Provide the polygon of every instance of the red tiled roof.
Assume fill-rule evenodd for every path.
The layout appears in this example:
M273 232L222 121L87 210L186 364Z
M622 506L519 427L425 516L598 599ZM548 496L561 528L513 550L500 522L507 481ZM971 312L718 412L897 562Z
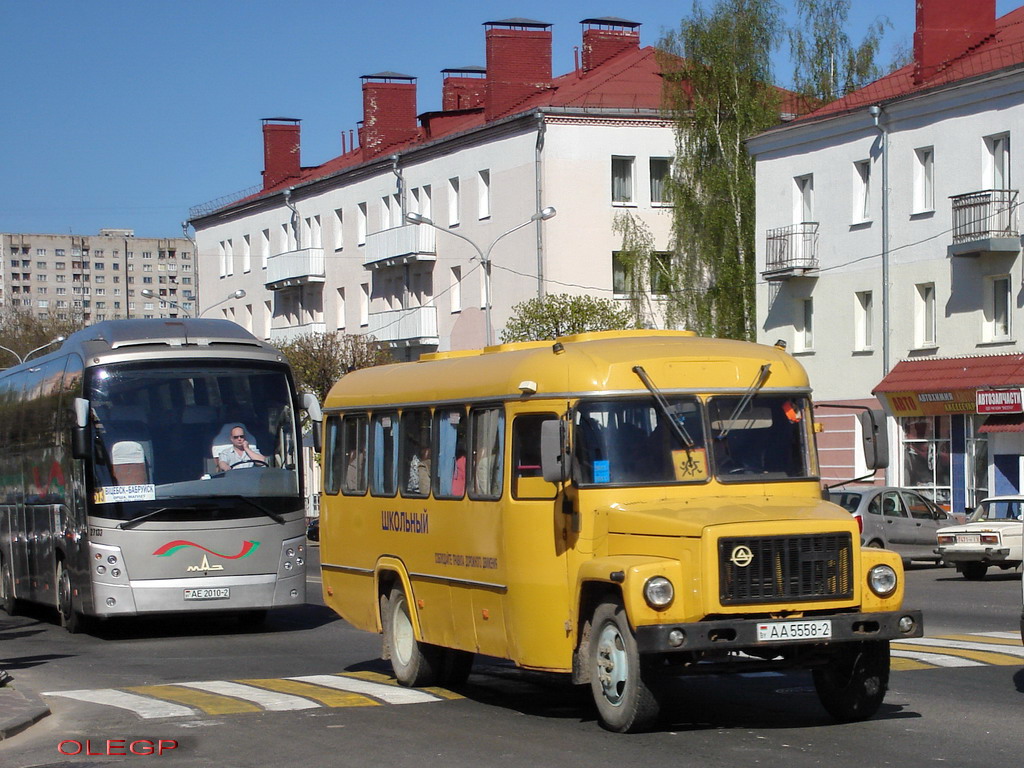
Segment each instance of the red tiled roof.
M920 82L914 80L915 64L910 64L808 114L796 119L800 121L826 117L885 102L943 85L990 73L1008 67L1024 64L1024 6L996 20L996 29L995 33L949 62L936 73Z
M1024 354L1001 355L937 359L907 360L899 362L875 388L872 393L899 392L942 392L952 390L960 390L1024 386Z

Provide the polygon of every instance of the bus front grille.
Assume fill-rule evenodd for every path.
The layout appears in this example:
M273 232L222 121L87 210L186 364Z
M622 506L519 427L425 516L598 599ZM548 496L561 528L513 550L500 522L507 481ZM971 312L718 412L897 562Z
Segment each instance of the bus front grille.
M728 605L849 599L853 596L852 545L849 533L723 538L718 541L720 599L721 605Z

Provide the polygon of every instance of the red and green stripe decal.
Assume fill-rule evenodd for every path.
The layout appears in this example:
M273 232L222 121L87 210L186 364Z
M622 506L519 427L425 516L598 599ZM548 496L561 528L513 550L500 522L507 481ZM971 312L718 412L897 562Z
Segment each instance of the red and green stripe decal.
M190 541L182 540L175 540L163 545L152 553L153 555L164 557L172 555L182 549L192 547L199 549L209 554L214 555L223 559L234 560L242 559L252 554L259 546L261 542L255 541L244 541L242 548L238 554L234 555L222 554Z

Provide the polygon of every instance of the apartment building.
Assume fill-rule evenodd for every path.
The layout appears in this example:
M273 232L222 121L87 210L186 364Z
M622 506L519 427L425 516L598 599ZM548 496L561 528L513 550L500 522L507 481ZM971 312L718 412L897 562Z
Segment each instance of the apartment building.
M132 229L103 229L96 235L4 233L0 237L3 264L0 285L0 303L20 308L39 316L51 315L63 320L78 318L87 323L118 318L176 317L193 313L197 278L193 244L186 238L137 238Z
M616 254L623 246L615 221L630 215L651 233L658 253L669 251L671 214L664 187L676 146L672 124L660 112L662 84L654 48L640 46L639 23L615 18L584 19L575 71L552 75L551 25L527 19L485 22L486 64L444 69L440 110L417 114L416 77L392 71L362 76L363 119L357 132L342 133L341 155L313 167L302 166L299 119L269 118L263 121L264 167L261 187L192 210L203 280L204 303L245 291L245 299L224 301L220 313L274 343L311 330L371 335L390 344L397 357L411 360L426 351L472 348L497 340L516 303L552 292L624 298L627 288ZM657 306L657 269L652 273L652 306ZM432 223L411 223L407 215L416 213Z
M1023 486L1024 416L1022 412L1024 307L1018 184L1024 169L1011 147L1020 140L1024 117L1024 7L997 19L994 0L918 0L912 63L837 101L752 139L748 145L757 162L758 336L767 344L783 339L811 373L818 403L831 402L846 408L818 408L826 432L819 436L825 478L835 481L864 473L851 406L883 407L889 415L891 459L887 482L918 488L960 511L990 493L1019 492Z

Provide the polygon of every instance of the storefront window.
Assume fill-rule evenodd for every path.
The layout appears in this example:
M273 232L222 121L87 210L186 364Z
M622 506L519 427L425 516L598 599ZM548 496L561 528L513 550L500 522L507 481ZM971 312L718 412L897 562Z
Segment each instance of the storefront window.
M971 508L976 507L978 503L988 495L988 443L986 434L979 434L978 429L984 417L967 418L966 460L966 507Z
M920 490L939 504L949 504L951 495L950 478L950 419L946 417L923 416L900 419L902 440L901 452L903 460L902 473L904 486Z

